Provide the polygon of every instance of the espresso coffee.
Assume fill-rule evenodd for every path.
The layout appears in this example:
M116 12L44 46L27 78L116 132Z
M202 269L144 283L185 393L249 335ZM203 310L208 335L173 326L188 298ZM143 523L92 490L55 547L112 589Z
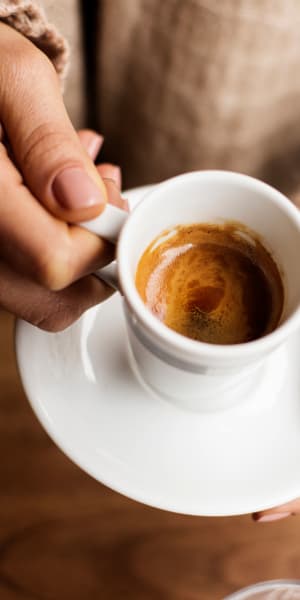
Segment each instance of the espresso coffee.
M248 342L264 336L274 330L278 324L282 313L284 298L283 283L277 266L271 255L256 236L241 224L227 223L223 225L205 224L193 224L189 226L179 226L172 230L164 232L150 244L141 257L136 271L136 287L144 302L154 315L166 325L180 334L195 340L216 344L235 344Z

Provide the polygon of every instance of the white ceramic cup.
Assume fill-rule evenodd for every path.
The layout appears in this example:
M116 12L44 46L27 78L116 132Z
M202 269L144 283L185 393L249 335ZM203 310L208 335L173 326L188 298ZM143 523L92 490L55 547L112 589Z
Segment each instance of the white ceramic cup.
M101 216L83 226L109 239L118 240L117 253L117 284L123 296L130 348L134 367L145 384L155 392L182 407L194 410L210 411L228 407L250 393L255 371L262 368L278 347L284 343L300 324L300 215L297 208L283 195L265 183L241 174L213 170L188 173L171 179L152 188L129 216L114 207L107 207ZM238 221L257 233L265 246L271 253L281 272L285 293L284 309L280 322L275 331L255 341L234 345L217 345L204 343L187 338L168 328L153 315L140 298L135 285L135 274L140 257L149 244L162 232L175 226L200 222L221 224L227 221ZM111 278L111 268L98 273L100 277Z

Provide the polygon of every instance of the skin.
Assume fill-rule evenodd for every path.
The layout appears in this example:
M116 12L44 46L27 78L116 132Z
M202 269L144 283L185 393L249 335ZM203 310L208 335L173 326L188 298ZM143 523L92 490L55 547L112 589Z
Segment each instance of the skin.
M94 132L87 130L76 133L65 110L56 73L50 61L28 40L7 25L0 23L0 260L0 306L35 325L49 331L60 331L79 318L85 310L109 297L114 291L92 275L93 271L110 262L114 255L114 246L79 227L75 223L96 217L105 207L107 201L127 210L127 205L120 195L121 179L119 167L108 164L95 166L93 162L104 140ZM55 177L69 167L79 168L96 184L101 196L101 202L92 204L87 200L86 205L64 207L57 201L52 185ZM252 515L255 521L269 521L300 513L300 498L285 505Z
M126 209L126 204L120 195L120 171L113 165L94 166L93 161L102 143L102 138L91 131L75 132L65 110L56 73L50 61L30 42L11 28L0 22L0 120L1 124L0 163L0 306L35 325L50 331L59 331L71 324L88 308L106 299L112 293L112 289L92 276L93 271L111 261L114 255L114 247L96 236L73 224L94 217L104 209L107 201ZM97 185L101 193L101 203L65 209L56 200L51 187L56 175L71 166L82 169Z

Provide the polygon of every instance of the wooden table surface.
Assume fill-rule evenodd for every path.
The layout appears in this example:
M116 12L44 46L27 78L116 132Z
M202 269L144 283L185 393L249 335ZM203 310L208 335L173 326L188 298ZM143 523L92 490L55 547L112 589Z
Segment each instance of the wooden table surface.
M1 505L0 522L0 600L219 600L236 589L259 580L274 578L300 578L300 518L293 517L281 522L265 524L253 524L250 517L218 518L201 518L181 516L153 509L129 500L99 484L70 462L47 436L33 414L27 402L16 370L13 347L13 318L0 310L0 412L0 456Z

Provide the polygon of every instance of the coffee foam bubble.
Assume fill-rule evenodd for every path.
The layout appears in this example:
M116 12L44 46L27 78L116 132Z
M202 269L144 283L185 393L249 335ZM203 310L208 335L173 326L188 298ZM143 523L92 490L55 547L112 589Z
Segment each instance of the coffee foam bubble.
M177 257L188 251L192 246L192 244L187 244L180 247L170 248L163 253L161 262L156 267L150 275L146 287L147 304L151 305L151 309L160 320L164 320L166 312L166 301L163 295L164 277L164 273ZM164 236L162 239L165 241L171 236ZM152 252L155 248L155 245L152 250Z

